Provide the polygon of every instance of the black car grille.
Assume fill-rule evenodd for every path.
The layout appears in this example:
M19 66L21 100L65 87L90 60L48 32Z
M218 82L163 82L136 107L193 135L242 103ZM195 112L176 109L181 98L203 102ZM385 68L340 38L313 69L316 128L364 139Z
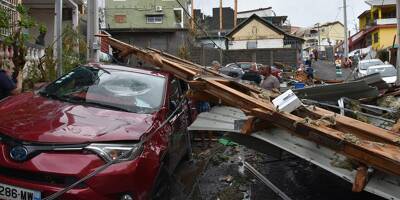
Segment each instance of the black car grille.
M79 180L75 177L58 175L48 173L34 172L29 172L29 171L13 169L4 167L0 167L0 175L10 178L26 181L33 182L60 187L65 187L70 185ZM85 183L82 183L75 187L78 188L83 188L87 187Z

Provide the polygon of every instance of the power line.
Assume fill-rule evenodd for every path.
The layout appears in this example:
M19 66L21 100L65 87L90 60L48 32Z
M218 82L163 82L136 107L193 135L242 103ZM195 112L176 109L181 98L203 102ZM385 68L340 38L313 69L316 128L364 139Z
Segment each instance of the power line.
M197 23L195 19L191 16L188 10L183 6L179 0L176 0L176 1L184 11L185 13L189 18L196 26L198 28L205 34L206 38L210 40L214 45L218 49L222 51L223 55L231 59L233 58L229 56L228 56L218 44L210 37L206 30L204 30L202 26ZM235 60L234 58L233 60Z

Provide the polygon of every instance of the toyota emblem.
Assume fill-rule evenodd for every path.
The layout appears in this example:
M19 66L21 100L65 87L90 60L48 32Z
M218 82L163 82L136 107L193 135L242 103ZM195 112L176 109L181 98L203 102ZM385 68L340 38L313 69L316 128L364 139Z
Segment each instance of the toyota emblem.
M17 146L13 147L10 151L10 156L13 160L21 162L21 161L25 161L28 157L28 151L26 147L22 146Z

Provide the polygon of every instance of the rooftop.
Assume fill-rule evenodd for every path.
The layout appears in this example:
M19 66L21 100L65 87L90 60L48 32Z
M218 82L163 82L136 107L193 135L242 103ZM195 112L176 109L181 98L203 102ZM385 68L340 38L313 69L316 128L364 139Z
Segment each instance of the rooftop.
M262 8L251 10L242 11L238 12L238 14L242 14L247 13L259 11L270 10L272 9L272 7L268 7L266 8Z
M371 6L379 6L392 5L396 5L396 0L368 0L364 2Z

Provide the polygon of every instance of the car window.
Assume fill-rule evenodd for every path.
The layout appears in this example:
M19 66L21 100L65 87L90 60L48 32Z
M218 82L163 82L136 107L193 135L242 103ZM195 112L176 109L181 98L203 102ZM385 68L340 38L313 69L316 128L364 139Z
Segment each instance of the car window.
M47 86L41 93L46 96L56 98L59 100L80 104L90 105L105 108L114 109L138 113L151 113L159 109L163 100L164 92L165 78L144 74L110 69L104 70L92 67L79 67Z
M395 68L393 67L385 67L383 68L372 68L374 69L369 68L367 72L368 75L376 73L380 73L382 77L389 77L396 76L397 74L397 72Z
M385 64L381 61L372 61L368 62L364 62L359 64L360 69L363 70L367 70L368 68L369 67L374 66L381 65Z
M250 69L251 65L251 63L244 63L240 64L240 66L243 70L247 70Z

